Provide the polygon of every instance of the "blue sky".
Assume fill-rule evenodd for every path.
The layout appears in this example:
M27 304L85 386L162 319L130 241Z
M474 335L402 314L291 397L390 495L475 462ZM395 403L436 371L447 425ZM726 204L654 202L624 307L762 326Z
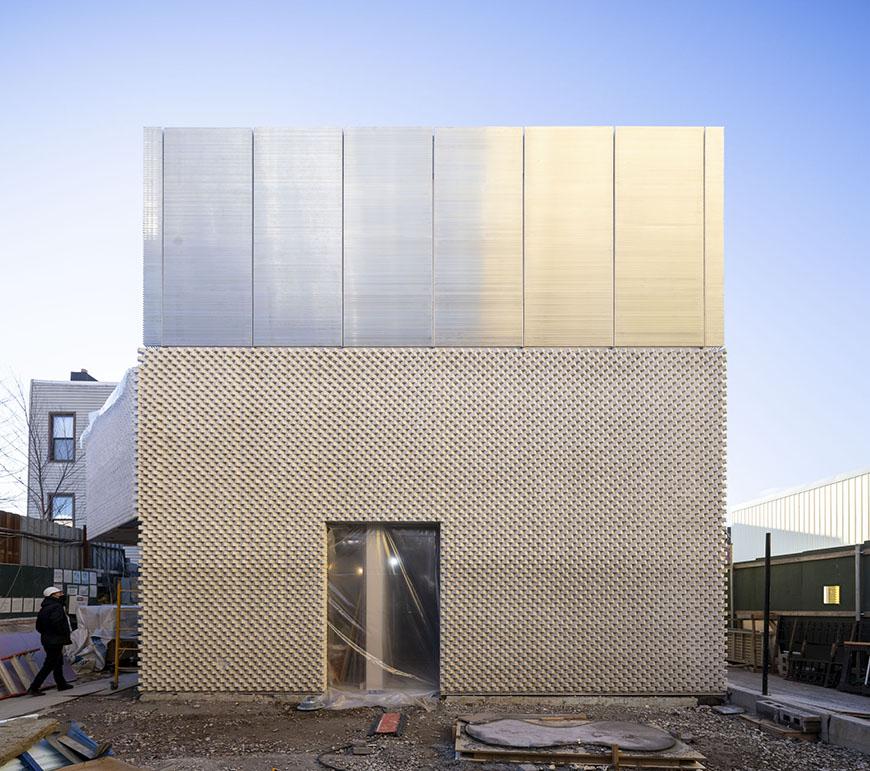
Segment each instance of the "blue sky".
M135 360L141 337L142 126L662 124L726 126L726 338L729 351L729 502L734 503L775 489L870 465L867 289L870 284L870 155L867 134L870 123L870 2L394 2L105 3L0 3L0 281L3 287L0 367L21 377L66 378L70 370L86 367L102 379L117 379Z

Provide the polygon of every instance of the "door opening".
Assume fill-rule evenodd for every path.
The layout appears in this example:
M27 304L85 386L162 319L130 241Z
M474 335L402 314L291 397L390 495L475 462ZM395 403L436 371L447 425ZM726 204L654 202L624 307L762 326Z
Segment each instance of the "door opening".
M373 703L394 703L437 692L439 673L439 533L437 525L337 524L328 526L328 636L327 669L331 700L340 695Z

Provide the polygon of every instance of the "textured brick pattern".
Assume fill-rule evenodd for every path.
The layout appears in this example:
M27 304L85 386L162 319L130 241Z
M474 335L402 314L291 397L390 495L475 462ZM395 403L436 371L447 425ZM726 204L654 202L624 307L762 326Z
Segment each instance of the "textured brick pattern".
M138 465L144 590L142 683L146 690L320 691L325 685L325 542L327 522L437 521L441 528L441 693L586 694L699 693L724 691L723 569L725 353L718 349L432 349L148 348L141 354Z

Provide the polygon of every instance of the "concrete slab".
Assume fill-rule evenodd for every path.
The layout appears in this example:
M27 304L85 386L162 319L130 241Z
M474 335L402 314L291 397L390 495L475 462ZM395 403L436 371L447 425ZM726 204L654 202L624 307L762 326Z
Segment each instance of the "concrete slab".
M732 704L736 704L757 715L756 703L760 700L770 700L818 714L821 719L820 738L824 741L870 754L870 720L855 716L849 713L870 714L870 698L858 695L786 680L772 674L769 679L768 696L761 696L761 674L735 670L728 674L729 699Z
M17 717L34 713L44 713L59 705L84 695L109 695L116 692L110 689L111 679L107 677L76 685L71 690L60 692L53 690L49 690L39 697L23 696L7 699L0 701L0 720ZM119 679L119 690L135 686L138 682L138 673L123 673Z
M795 701L803 701L834 712L870 714L870 697L846 693L832 689L788 680L772 674L769 678L769 698L783 697ZM744 670L731 670L728 674L729 688L738 687L761 693L761 672L752 673Z

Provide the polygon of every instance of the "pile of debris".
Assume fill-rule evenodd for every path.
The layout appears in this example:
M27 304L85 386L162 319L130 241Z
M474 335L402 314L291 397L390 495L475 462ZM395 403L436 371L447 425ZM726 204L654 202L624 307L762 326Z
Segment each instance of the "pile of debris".
M60 768L86 771L137 771L134 767L111 756L111 746L107 743L98 743L85 733L76 722L71 723L65 732L61 732L58 720L27 717L0 722L0 771L53 771Z
M475 714L460 716L454 726L455 751L457 759L496 763L516 763L597 766L619 769L640 768L702 770L705 757L664 731L649 724L618 721L590 721L583 715L527 715Z

